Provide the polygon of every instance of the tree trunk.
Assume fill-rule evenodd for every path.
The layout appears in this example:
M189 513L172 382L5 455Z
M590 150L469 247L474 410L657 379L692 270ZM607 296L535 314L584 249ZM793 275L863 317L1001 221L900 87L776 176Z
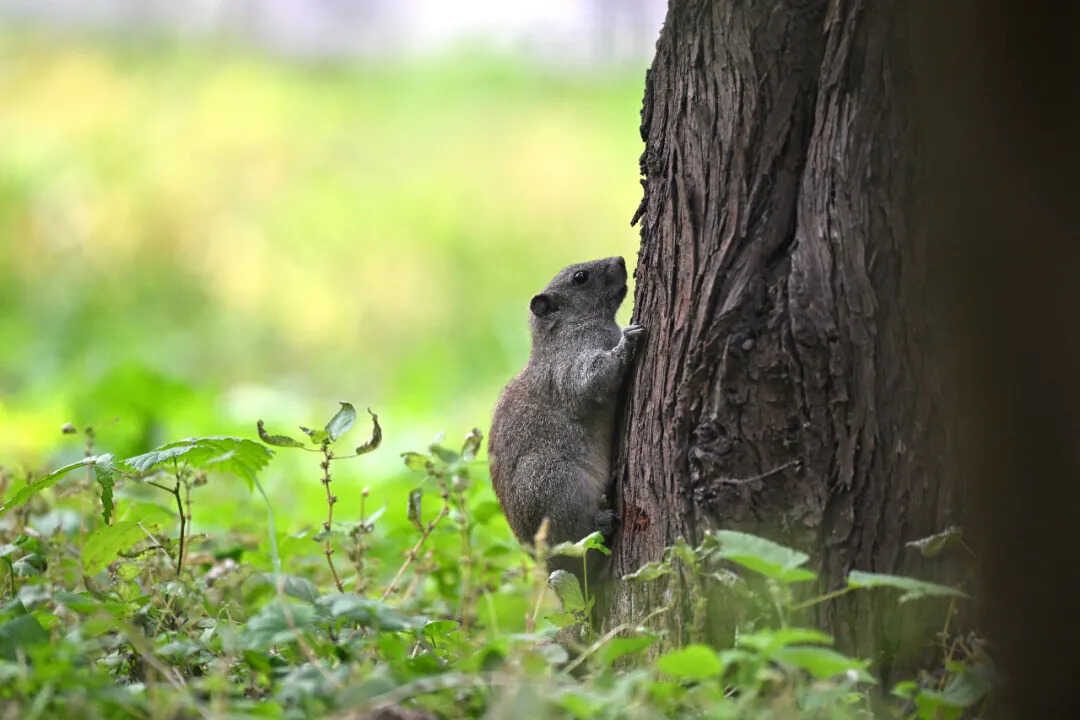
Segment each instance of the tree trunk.
M918 150L901 97L911 74L903 39L902 3L847 1L672 0L647 80L642 115L644 197L635 219L641 226L634 317L650 334L630 385L614 478L621 527L612 547L616 578L659 556L680 535L695 545L711 525L754 532L808 551L820 574L819 592L838 588L851 568L955 581L965 557L926 560L904 544L959 522L960 476L945 467L952 435L940 412L946 373L932 359L943 334L926 305L925 239L908 227ZM944 620L945 607L932 603L898 613L888 593L856 593L820 606L803 622L823 624L845 649L874 658L882 676L903 658L901 640ZM677 577L666 585L613 584L599 596L599 614L609 626L638 618L688 587L688 578ZM685 591L681 605L664 617L674 641L691 639ZM875 609L887 602L888 616Z

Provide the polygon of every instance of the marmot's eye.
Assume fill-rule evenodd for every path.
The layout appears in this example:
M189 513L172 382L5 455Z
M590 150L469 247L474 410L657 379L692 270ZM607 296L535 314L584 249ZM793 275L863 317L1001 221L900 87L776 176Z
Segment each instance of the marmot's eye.
M573 283L577 285L582 285L588 281L589 275L588 271L580 270L575 272L572 278Z

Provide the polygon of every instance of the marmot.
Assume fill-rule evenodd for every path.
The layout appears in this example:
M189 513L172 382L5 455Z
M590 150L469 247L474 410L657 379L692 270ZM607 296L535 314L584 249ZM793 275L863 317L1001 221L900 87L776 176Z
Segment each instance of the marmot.
M644 328L633 324L621 330L615 321L615 313L627 293L625 261L620 256L567 266L530 303L531 353L527 366L502 390L493 418L489 444L490 468L494 489L513 532L522 544L531 545L544 517L549 518L548 545L578 540L596 530L610 534L614 513L603 505L608 482L616 404ZM549 569L566 569L582 577L581 560L558 556L549 562Z

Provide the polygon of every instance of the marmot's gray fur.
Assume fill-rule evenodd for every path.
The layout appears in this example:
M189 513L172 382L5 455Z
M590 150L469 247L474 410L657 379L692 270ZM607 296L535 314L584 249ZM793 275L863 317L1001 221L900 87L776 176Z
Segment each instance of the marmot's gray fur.
M620 330L613 316L627 293L625 261L620 256L567 266L542 291L530 300L531 353L527 366L505 387L496 406L489 441L490 467L494 488L512 530L521 543L531 545L544 517L549 519L547 544L578 540L596 530L609 534L614 514L603 505L608 482L614 418L618 398L644 328L632 325ZM582 563L577 559L561 557L550 560L549 569L566 569L581 577Z

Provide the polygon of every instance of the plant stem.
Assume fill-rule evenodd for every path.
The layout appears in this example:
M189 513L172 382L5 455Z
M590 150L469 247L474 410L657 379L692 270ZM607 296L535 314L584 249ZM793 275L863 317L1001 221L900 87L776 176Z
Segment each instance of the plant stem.
M449 512L449 504L444 497L444 504L438 515L425 526L420 538L417 542L406 554L406 560L398 570L393 579L380 598L385 601L396 588L398 581L409 566L416 558L424 543L430 535L434 528Z
M461 558L460 562L462 578L461 601L461 615L463 628L467 629L470 624L471 609L473 592L472 585L472 566L474 562L471 545L471 536L470 521L464 489L458 493L459 518L461 533Z
M180 530L176 573L178 577L181 575L185 545L186 518L182 504L180 492L180 482L178 478L173 490L173 494L175 498L180 518Z
M672 606L663 606L648 614L636 623L626 623L618 625L603 636L566 666L561 670L564 674L568 675L585 660L609 642L621 632L642 626L654 617L670 610Z
M333 455L328 441L324 441L321 446L324 459L321 465L324 472L322 480L325 489L328 509L328 515L327 520L324 524L325 537L324 552L335 584L339 593L344 593L344 588L332 560L333 549L332 542L332 533L333 507L337 500L330 490L331 477L329 469Z
M798 604L792 605L790 608L791 611L801 610L826 601L844 595L856 588L847 585L846 587L827 593Z

